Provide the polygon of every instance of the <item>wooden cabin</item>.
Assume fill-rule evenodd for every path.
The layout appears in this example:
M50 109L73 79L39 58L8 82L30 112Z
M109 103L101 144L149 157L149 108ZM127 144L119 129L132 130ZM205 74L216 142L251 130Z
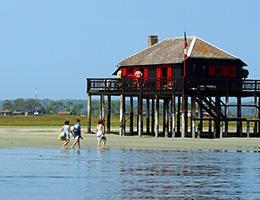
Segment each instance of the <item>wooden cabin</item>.
M121 75L117 78L87 78L88 107L88 131L91 132L91 96L96 95L100 96L100 118L105 118L105 96L107 96L107 130L110 131L111 101L111 96L120 96L120 129L119 134L124 135L126 131L125 115L125 110L126 98L129 98L130 106L129 127L130 135L134 135L133 97L138 101L136 121L137 132L139 136L143 136L143 101L145 101L146 107L145 115L146 121L146 134L151 134L155 136L176 137L201 137L204 131L203 124L208 123L208 133L213 133L210 137L234 136L228 127L230 122L236 123L237 127L235 134L238 136L243 136L242 122L247 124L247 138L250 134L250 124L254 124L253 134L260 137L260 80L251 80L247 79L248 74L247 65L239 58L197 37L187 37L187 44L186 55L184 58L184 47L185 39L180 37L166 39L159 42L157 36L152 35L148 37L148 47L132 55L118 63L113 75ZM253 117L247 118L242 116L242 107L253 107L255 113ZM231 106L236 107L236 116L230 116L229 111L229 97L237 98L237 102ZM253 97L254 101L253 105L242 105L242 97ZM162 133L160 127L160 116L163 116L162 129ZM188 120L188 107L190 107L190 120ZM160 102L163 102L163 110L160 111ZM202 114L207 113L207 118Z
M158 36L148 36L148 47L141 51L123 60L117 65L118 69L113 74L115 75L121 69L121 79L136 80L134 75L139 69L143 75L144 86L155 87L152 89L158 89L161 87L171 87L172 83L175 82L179 85L181 84L175 81L187 79L186 85L178 89L182 90L185 86L186 89L192 88L200 82L202 84L212 84L222 90L227 88L231 89L229 85L222 85L226 82L234 81L238 84L232 86L233 90L241 89L241 85L239 81L247 77L249 72L245 69L246 65L242 60L227 52L197 37L188 37L187 40L188 46L186 63L187 69L184 75L184 38L171 38L158 42Z

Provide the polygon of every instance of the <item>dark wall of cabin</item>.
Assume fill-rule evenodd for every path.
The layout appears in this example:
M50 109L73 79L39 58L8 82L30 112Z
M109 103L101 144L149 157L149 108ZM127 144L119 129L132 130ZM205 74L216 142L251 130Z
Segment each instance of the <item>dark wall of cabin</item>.
M187 63L187 68L188 68L187 72L187 76L190 77L197 77L211 79L241 79L242 77L242 67L237 61L233 60L229 60L199 59L194 59L192 60L188 60Z

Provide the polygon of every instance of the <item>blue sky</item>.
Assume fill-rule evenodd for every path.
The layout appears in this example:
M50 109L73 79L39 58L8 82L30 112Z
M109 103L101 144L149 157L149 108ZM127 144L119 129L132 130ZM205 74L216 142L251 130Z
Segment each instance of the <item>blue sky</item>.
M0 83L0 99L28 98L33 97L36 85L39 91L39 98L65 99L69 98L78 99L86 98L86 77L110 77L117 63L124 58L146 47L148 34L159 34L159 40L169 37L182 36L184 31L189 35L195 35L239 57L248 64L248 68L250 72L250 78L260 78L260 61L259 50L260 42L258 37L260 33L259 21L260 17L260 1L254 0L247 1L227 0L212 1L204 0L188 0L184 1L164 0L159 1L151 0L95 0L91 1L83 0L10 0L6 1L0 0L0 70L1 74Z

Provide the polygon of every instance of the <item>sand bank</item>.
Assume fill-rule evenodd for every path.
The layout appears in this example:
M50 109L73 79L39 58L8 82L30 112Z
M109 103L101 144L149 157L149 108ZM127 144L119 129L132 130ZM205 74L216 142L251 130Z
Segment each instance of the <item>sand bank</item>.
M165 150L188 151L194 150L195 151L201 150L238 151L260 151L260 138L233 138L211 139L195 139L187 138L183 139L179 138L157 138L145 136L141 138L137 136L120 136L112 134L107 134L108 142L107 147L110 148L133 149L152 150ZM0 148L17 147L29 147L52 148L59 148L61 142L57 140L57 134L61 127L0 127ZM94 134L86 134L86 130L84 128L82 134L84 138L81 142L82 148L96 148L97 143L96 138ZM71 144L73 140L72 137Z

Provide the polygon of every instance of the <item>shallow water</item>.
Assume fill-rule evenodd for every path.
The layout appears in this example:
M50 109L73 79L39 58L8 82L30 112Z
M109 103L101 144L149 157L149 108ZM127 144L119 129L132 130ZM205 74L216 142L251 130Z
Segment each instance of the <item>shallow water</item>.
M117 150L106 150L102 151L93 149L86 149L82 150L78 153L72 150L66 151L54 149L13 148L9 149L0 149L0 193L1 199L112 199L174 199L178 198L187 199L260 199L260 153L247 153L225 152L189 152L155 151Z

